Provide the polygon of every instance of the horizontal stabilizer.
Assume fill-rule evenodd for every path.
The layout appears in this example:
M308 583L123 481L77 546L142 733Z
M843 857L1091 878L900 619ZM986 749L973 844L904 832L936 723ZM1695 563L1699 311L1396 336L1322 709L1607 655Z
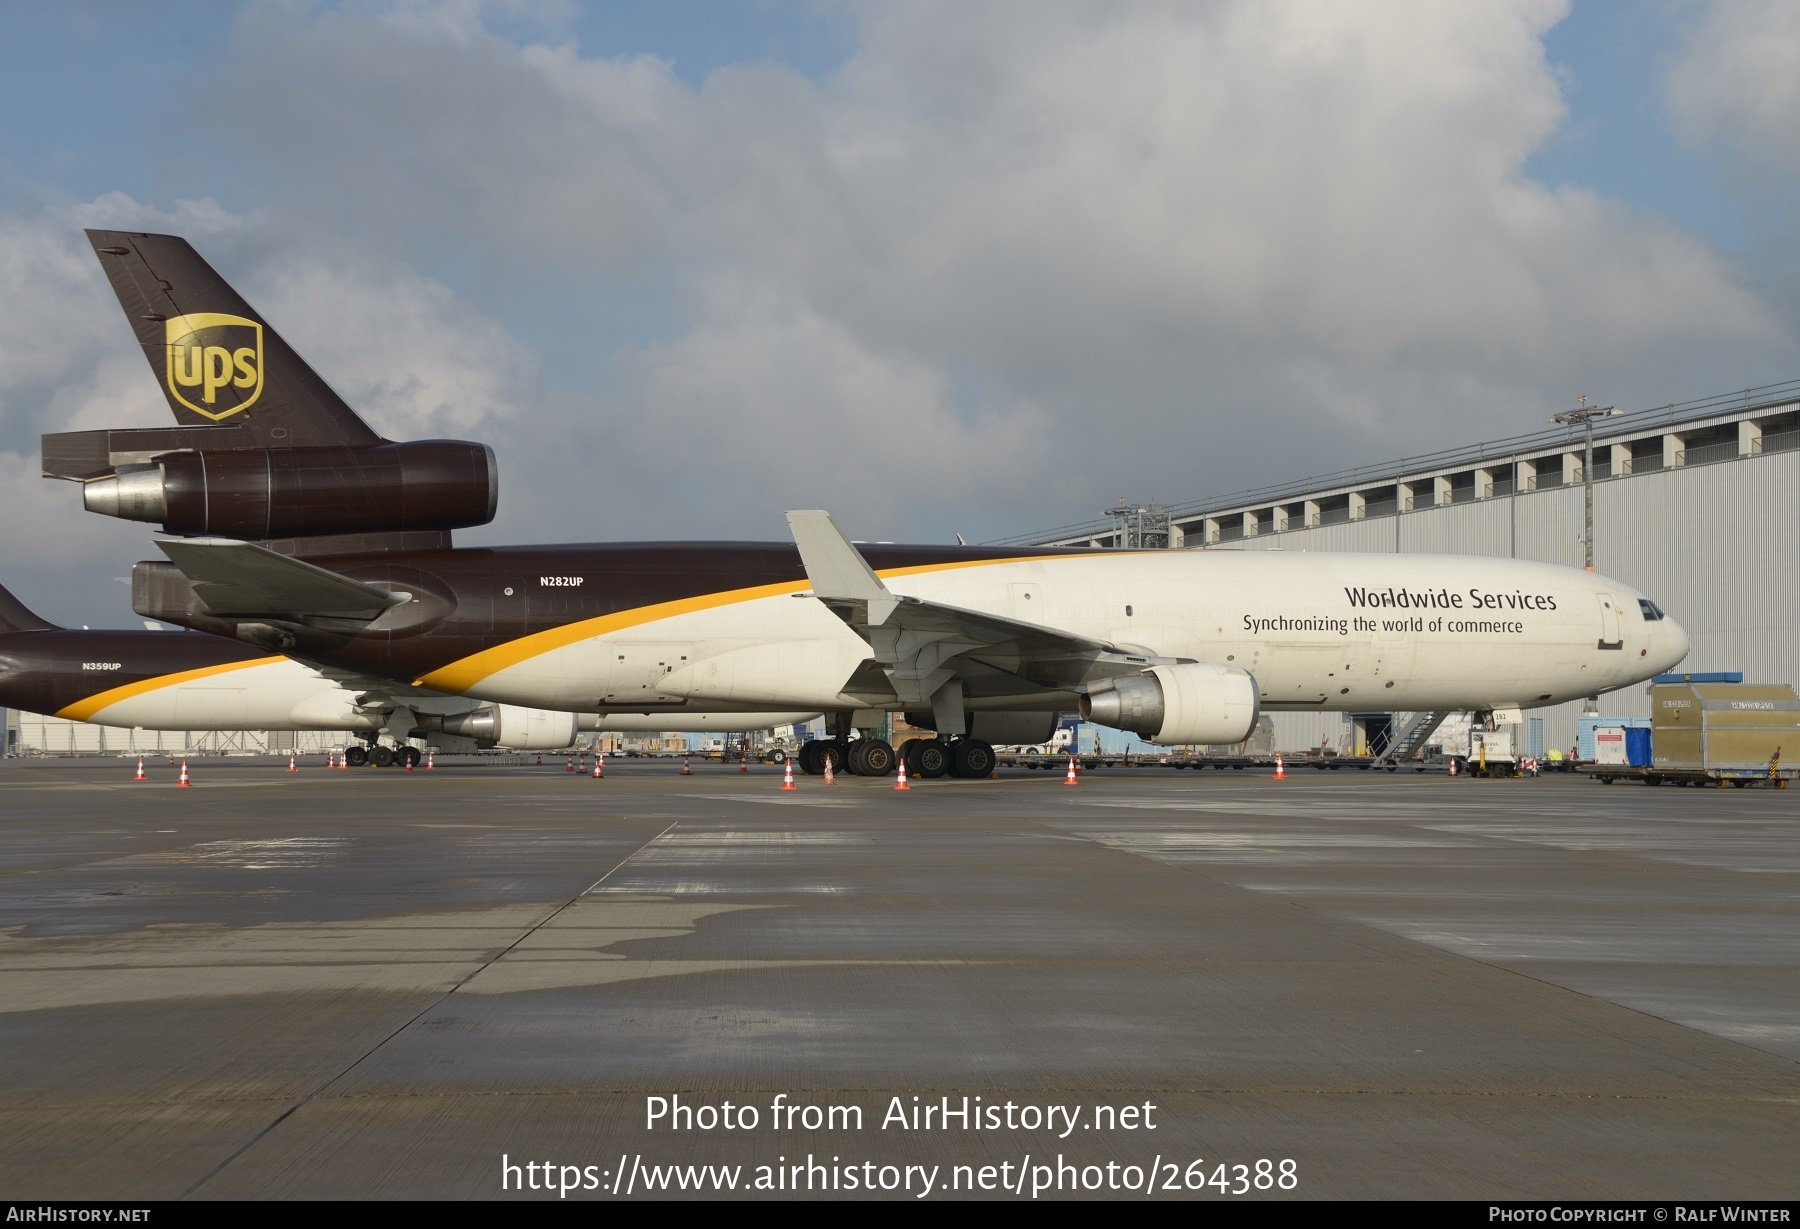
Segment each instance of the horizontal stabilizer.
M173 427L106 429L46 434L41 437L43 477L82 481L114 474L120 466L144 464L169 453L206 449L217 451L255 448L254 438L244 426L219 425L203 427Z
M247 542L212 539L188 539L158 542L160 548L192 584L195 592L213 614L224 618L247 617L303 618L307 616L371 620L384 610L410 600L411 594L386 590Z

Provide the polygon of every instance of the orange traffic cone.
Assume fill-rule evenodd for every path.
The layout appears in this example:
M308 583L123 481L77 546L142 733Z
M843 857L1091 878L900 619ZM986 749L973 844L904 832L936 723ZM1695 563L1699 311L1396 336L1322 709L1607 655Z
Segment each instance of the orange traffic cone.
M910 786L908 782L905 762L904 757L900 757L897 782L893 788L896 790L910 790Z
M748 747L744 747L740 762L740 774L748 774L750 754Z
M538 753L536 759L536 766L542 766L542 757L541 753Z
M829 752L821 757L823 764L823 784L830 785L835 785L835 776L833 768L835 756Z
M137 763L136 773L133 779L139 782L143 782L148 780L144 768L144 758L140 756Z
M191 787L186 759L184 757L181 762L180 773L177 783L178 787Z
M792 763L789 759L786 763L784 775L784 782L781 788L784 791L792 791L796 789L793 777Z
M1452 757L1449 762L1449 776L1454 777L1458 775L1458 766L1456 758Z
M1276 756L1276 770L1273 780L1286 780L1287 776L1285 772L1282 756L1278 753Z
M290 759L287 771L293 773L298 771L297 766L296 756L294 752L290 750Z
M684 766L681 775L688 776L692 776L691 765L691 753L684 753Z
M426 766L427 770L435 770L435 750L428 748Z
M409 774L414 772L414 757L407 753L407 748L402 748L399 753L404 763L404 771Z
M603 779L604 775L604 760L602 754L597 752L592 776L595 779Z
M1077 764L1076 756L1070 755L1066 778L1064 782L1066 786L1075 786L1079 785Z
M572 774L574 771L574 762L573 757L566 757L565 772Z

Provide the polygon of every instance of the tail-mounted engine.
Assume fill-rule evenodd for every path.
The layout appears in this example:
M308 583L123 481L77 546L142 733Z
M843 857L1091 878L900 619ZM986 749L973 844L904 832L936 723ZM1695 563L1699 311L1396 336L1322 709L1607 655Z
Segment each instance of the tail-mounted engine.
M448 530L485 524L495 516L498 494L496 459L488 446L467 441L433 440L357 446L171 452L137 464L124 464L108 475L89 478L82 485L87 510L129 520L159 523L165 533L259 540L382 530Z
M1080 711L1084 719L1136 733L1159 745L1232 744L1248 738L1260 715L1260 694L1254 677L1242 669L1214 663L1184 663L1154 667L1146 673L1114 679L1103 689L1081 696Z

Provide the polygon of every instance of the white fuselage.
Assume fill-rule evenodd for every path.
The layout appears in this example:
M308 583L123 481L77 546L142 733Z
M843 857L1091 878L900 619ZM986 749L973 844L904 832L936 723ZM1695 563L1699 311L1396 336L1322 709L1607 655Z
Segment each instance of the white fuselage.
M1647 618L1635 589L1607 578L1562 566L1499 558L1209 550L1087 554L882 572L893 593L1040 625L1157 655L1232 664L1253 674L1267 709L1481 709L1552 704L1621 687L1669 669L1686 655L1687 637L1673 620ZM634 704L749 705L817 711L867 706L867 689L846 690L870 653L868 644L799 582L772 595L767 589L664 617L584 636L578 623L503 658L466 662L456 690L472 697L544 708L627 713ZM1025 708L1067 705L1067 693L1044 692L1031 699L970 697L970 708Z

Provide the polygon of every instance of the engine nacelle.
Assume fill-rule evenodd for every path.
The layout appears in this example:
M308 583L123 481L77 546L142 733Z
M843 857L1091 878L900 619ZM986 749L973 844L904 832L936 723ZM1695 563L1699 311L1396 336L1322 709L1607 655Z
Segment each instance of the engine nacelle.
M498 502L497 467L491 448L468 441L428 440L366 446L176 452L83 484L84 504L89 511L136 521L160 522L165 533L260 539L381 531L448 530L484 524L493 519Z
M442 718L441 728L445 733L472 738L483 744L517 750L556 750L568 747L574 743L579 723L578 714L500 704L486 707L471 712Z
M1213 663L1188 663L1155 667L1143 674L1114 679L1106 689L1082 696L1079 709L1086 720L1138 733L1152 743L1173 745L1238 743L1248 737L1260 716L1260 695L1254 676L1239 668Z

